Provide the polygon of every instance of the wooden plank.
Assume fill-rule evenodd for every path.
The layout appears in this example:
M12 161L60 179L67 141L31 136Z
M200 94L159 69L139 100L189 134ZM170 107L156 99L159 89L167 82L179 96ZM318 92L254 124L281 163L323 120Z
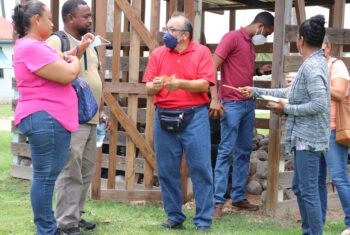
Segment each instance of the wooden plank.
M295 0L294 2L295 6L295 10L296 14L297 22L298 25L302 25L300 24L305 21L306 17L305 6L305 1L303 0Z
M286 171L284 172L280 172L279 175L279 187L283 188L290 188L292 186L292 182L294 173L294 171ZM328 174L327 177L326 181L327 183L331 183L331 179ZM350 165L347 165L348 171L349 173L350 169Z
M120 33L121 41L121 47L124 49L126 49L130 47L130 32L122 32ZM157 31L157 33L154 37L155 39L158 43L162 42L163 34L161 31L160 33L158 29ZM113 43L113 39L114 35L113 32L107 32L107 34L106 39L107 39ZM142 38L141 39L141 47L145 49L147 49L148 48L146 43L144 42Z
M118 86L120 77L120 60L121 38L120 34L121 30L121 20L122 14L121 10L118 5L114 2L114 20L113 33L114 31L113 38L113 55L112 62L113 60L112 73L112 83ZM110 116L111 123L112 123L110 132L109 147L108 168L108 172L107 189L115 189L115 176L116 172L115 171L116 165L118 137L118 123L117 119L113 113ZM118 100L118 93L113 96ZM106 89L103 90L107 93ZM108 63L106 62L106 68Z
M350 44L350 29L336 28L326 28L326 35L327 35L330 42L334 44ZM285 28L286 32L285 41L288 42L295 42L296 40L298 30L298 26L294 25L286 25Z
M334 14L329 17L332 18L331 25L333 28L337 28L340 29L344 28L344 24L345 4L345 0L338 0L336 1L335 1L333 6L332 7L332 11L330 11ZM343 50L343 47L340 43L339 45L332 45L332 52L335 57L336 57L340 56Z
M116 179L116 186L115 190L125 190L125 181L121 181ZM107 180L102 178L101 181L101 188L103 189L107 189ZM145 190L144 186L141 184L135 184L135 190ZM155 187L151 190L158 190L159 192L160 188L161 187ZM143 199L142 201L144 201Z
M112 95L108 93L104 93L105 101L109 106L112 114L113 113L115 115L122 126L127 132L129 136L137 146L141 152L149 163L153 169L156 169L155 155L154 152L147 142L146 142L133 124L129 117L125 114L120 106L116 101Z
M129 83L138 83L139 79L139 71L140 49L140 39L134 25L132 25L131 32L130 50L129 61ZM135 184L135 169L134 167L136 155L136 150L135 145L131 139L127 137L126 146L126 162L125 179L125 183L126 189L133 189ZM137 95L129 94L128 97L128 115L136 129L138 99ZM134 17L141 17L141 1L139 0L132 1L132 5L134 12Z
M261 119L257 118L255 121L255 127L261 129L269 129L270 120L268 119Z
M153 104L153 96L148 96L147 99L147 106L146 111L147 109L146 118L147 116L146 123L145 135L146 140L150 145L153 149L154 147L154 123L155 107ZM152 24L150 29L152 36L156 36L159 28L160 26L160 0L153 0L151 4L151 20ZM144 165L144 182L143 182L145 189L149 189L153 187L153 179L154 171L147 161L146 161Z
M112 70L112 77L113 75L113 69L115 69L114 66L118 65L119 66L119 70L118 74L116 69L115 78L115 79L119 79L120 71L125 72L129 71L129 57L124 56L120 58L119 62L115 62L113 61L114 57L114 55L112 56L106 56L106 69L108 70ZM141 57L139 63L139 70L143 72L144 71L145 71L148 61L148 57ZM117 50L116 51L117 53Z
M266 213L270 215L276 214L278 198L278 180L279 172L280 150L280 138L281 134L280 125L280 120L278 115L272 113L270 120L269 127L270 125L269 138L269 154L268 158L269 162L268 167L267 192L266 199ZM289 49L287 44L284 39L286 27L275 27L274 35L273 54L273 58L282 58L283 55L288 53ZM290 17L292 6L292 1L275 1L275 25L284 25L291 22L289 22L291 17ZM282 84L280 80L284 79L283 68L283 61L274 60L272 64L272 76L271 87L276 88Z
M126 0L115 0L115 1L121 9L126 17L127 17L131 24L134 28L138 34L143 40L150 49L150 51L151 51L156 48L159 44L157 40L153 37L152 36L143 23L138 15L137 11L134 10Z
M99 200L101 197L101 173L102 155L102 149L101 147L96 149L96 159L95 170L91 183L91 198L97 200Z
M279 202L277 205L275 217L278 217L290 215L299 215L299 209L296 198L292 200L286 200L282 202ZM341 207L338 194L336 193L332 193L328 194L328 208L337 208L341 209Z
M158 202L162 202L161 193L159 190L112 190L106 189L108 190L101 190L101 199L104 200L114 200L126 202L135 201L139 201Z
M10 176L13 177L23 179L32 180L32 167L25 166L13 165L12 164L10 171Z
M107 154L102 154L102 158L101 167L104 168L108 168L112 171L114 170L125 171L126 167L126 157L124 156L116 156L116 164L114 169L108 167L109 165L109 155ZM146 161L145 160L143 157L137 157L135 160L135 173L142 174L144 173L144 166ZM155 177L156 175L157 174L152 174L152 179L154 175ZM120 188L119 185L118 188Z
M284 66L283 70L285 73L290 72L297 72L302 63L303 62L301 56L294 56L286 55L282 58L284 58ZM350 69L350 57L340 57L340 58L345 64L347 67L349 71Z

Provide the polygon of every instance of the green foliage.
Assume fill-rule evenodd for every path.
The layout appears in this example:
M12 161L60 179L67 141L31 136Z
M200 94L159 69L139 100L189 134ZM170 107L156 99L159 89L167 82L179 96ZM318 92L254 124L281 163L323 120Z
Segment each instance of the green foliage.
M160 226L161 222L167 218L160 203L148 203L145 205L133 205L126 203L111 201L98 201L88 200L84 217L87 220L96 222L98 226L94 232L84 231L84 234L105 235L161 235L165 234L170 235L186 235L199 234L192 223L194 211L185 209L187 218L184 224L186 230L174 231L168 231ZM11 133L0 131L0 235L21 235L34 234L35 228L30 203L29 191L30 189L30 181L11 178L9 175L9 170L12 163L12 158L10 150ZM214 221L211 234L224 235L228 234L233 235L249 235L253 234L262 235L301 235L300 224L295 223L295 219L290 217L280 218L272 218L266 217L260 212L256 213L242 212L237 212L225 215L222 220ZM329 222L325 227L324 235L339 234L344 227L342 220L335 222Z

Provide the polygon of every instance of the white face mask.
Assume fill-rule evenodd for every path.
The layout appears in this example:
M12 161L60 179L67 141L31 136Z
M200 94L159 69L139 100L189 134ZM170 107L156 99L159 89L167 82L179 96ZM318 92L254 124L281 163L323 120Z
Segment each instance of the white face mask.
M252 38L252 43L255 45L263 45L266 41L266 37L263 35L262 34L264 27L263 26L261 33L261 34L257 35L259 29L257 29L256 33Z
M92 48L103 45L109 45L112 43L102 37L98 35L96 36L95 37L94 42L93 40L89 46L90 47Z

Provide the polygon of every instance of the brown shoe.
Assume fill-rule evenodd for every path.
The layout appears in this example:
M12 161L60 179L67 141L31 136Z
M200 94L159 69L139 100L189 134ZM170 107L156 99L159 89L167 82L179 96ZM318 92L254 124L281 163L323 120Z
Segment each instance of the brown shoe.
M259 206L257 205L252 204L246 199L243 200L238 202L231 203L233 204L231 205L240 209L251 211L255 211L259 209Z
M214 212L212 216L212 219L221 219L222 217L222 213L224 204L215 204Z

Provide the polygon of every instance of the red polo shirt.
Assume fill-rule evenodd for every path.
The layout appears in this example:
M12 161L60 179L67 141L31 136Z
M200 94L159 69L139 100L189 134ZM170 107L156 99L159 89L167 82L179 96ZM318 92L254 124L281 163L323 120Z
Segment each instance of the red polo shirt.
M221 66L221 85L219 89L219 98L226 100L243 100L245 99L240 92L221 86L224 84L236 87L251 86L253 85L254 68L255 58L255 49L250 37L245 29L241 27L240 30L231 31L224 35L216 49L215 54L224 59L224 61Z
M183 52L179 53L164 46L159 47L153 51L149 59L145 73L144 72L143 82L148 82L153 81L154 78L158 76L169 76L174 75L180 79L191 80L204 79L208 81L211 86L215 84L214 65L211 54L208 48L195 42L191 41L188 46ZM209 103L208 92L199 92L197 93L179 89L175 91L170 91L164 88L162 88L159 93L156 94L154 100L154 104L164 108L186 108Z

